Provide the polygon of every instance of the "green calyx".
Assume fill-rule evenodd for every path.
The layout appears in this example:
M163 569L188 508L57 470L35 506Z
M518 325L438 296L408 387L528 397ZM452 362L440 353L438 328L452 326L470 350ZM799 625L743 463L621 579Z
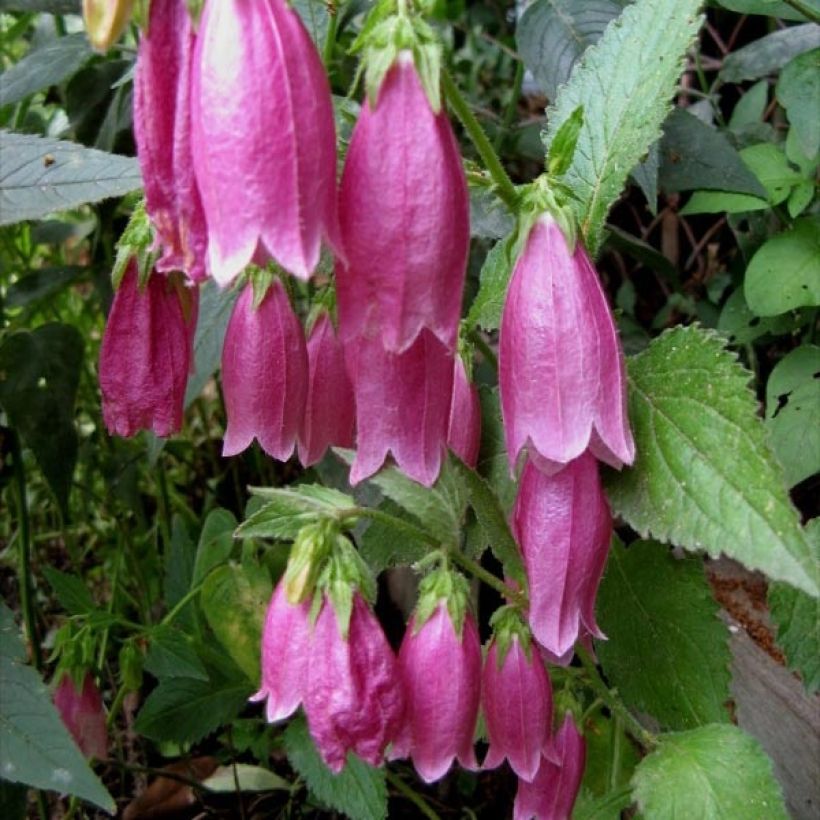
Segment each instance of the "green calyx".
M111 275L113 289L118 289L128 265L132 258L136 259L138 270L138 280L140 289L144 289L158 256L158 252L152 249L155 245L153 229L145 208L144 198L135 206L128 223L117 244L116 256Z
M335 523L327 519L303 526L295 538L284 575L285 593L290 604L297 605L308 599L313 593L338 533Z
M516 639L529 660L531 659L532 647L532 636L529 628L522 617L520 610L517 606L505 605L496 610L490 620L490 625L493 630L493 637L496 647L496 661L499 668L502 666L514 640Z
M566 187L547 174L542 174L533 183L521 189L521 205L515 243L513 249L513 258L517 258L526 243L530 231L538 219L547 214L557 222L566 240L569 253L573 253L578 237L577 221L569 202L572 196Z
M445 603L456 633L460 638L469 602L469 586L465 577L460 573L449 568L446 558L443 554L439 566L422 579L419 589L419 596L414 615L414 631L418 632L437 609L441 602Z

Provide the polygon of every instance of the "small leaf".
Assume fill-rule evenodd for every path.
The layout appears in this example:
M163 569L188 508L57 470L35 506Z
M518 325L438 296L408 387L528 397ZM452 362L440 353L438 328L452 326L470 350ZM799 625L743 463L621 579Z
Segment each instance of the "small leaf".
M82 615L90 613L96 608L90 592L82 578L59 571L52 567L43 567L43 573L58 599L60 603L70 615Z
M516 493L516 485L510 474L509 466L500 407L499 391L497 387L492 389L482 384L479 389L482 416L481 435L481 442L477 467L477 472L484 477L499 502L506 518L512 509Z
M258 792L278 790L289 790L293 787L289 782L267 769L245 763L235 763L229 766L223 766L219 768L209 777L203 781L202 785L214 792L223 793L250 792Z
M801 54L785 66L778 81L776 91L778 100L785 109L790 123L795 132L802 153L810 157L815 156L820 148L820 129L817 124L820 120L820 47L814 50Z
M639 810L647 820L671 820L682 817L691 817L700 820L726 820L730 818L765 818L769 820L786 820L787 816L779 784L773 776L771 763L756 740L734 726L721 724L662 736L657 748L638 764L632 783Z
M719 77L724 83L756 80L778 71L797 55L808 50L820 46L820 28L816 24L808 23L803 25L793 26L773 32L727 55L722 64Z
M205 681L209 680L207 672L199 658L191 640L184 633L174 628L161 626L151 631L149 649L145 659L144 668L160 681L176 677Z
M425 541L413 538L407 531L382 520L371 520L363 534L357 539L362 557L374 573L378 574L387 567L399 565L411 565L425 556L430 550L430 545ZM392 517L401 519L415 526L415 519L401 507L387 498L376 509L386 513Z
M471 306L467 319L468 325L477 325L489 332L499 328L509 280L513 266L510 256L510 238L499 241L490 249L481 268L479 290Z
M221 508L216 508L209 513L203 525L198 544L194 563L192 584L199 584L211 570L225 562L230 556L234 546L234 532L238 526L235 516L228 510Z
M558 177L564 174L571 164L577 143L583 123L583 106L578 106L564 122L556 133L551 143L548 158L548 174Z
M484 186L471 186L469 191L470 195L470 230L471 236L497 240L509 234L514 226L514 218L503 202L494 194L492 190Z
M818 584L809 547L785 488L782 469L768 449L765 428L757 413L757 403L748 386L752 375L725 349L720 335L693 326L670 329L654 340L646 350L629 360L629 413L636 443L637 458L633 467L618 473L608 470L606 480L612 509L644 537L650 536L693 550L705 550L714 557L722 552L776 580L786 581L814 596L818 595Z
M767 80L761 80L744 92L733 109L728 128L735 133L741 132L745 128L762 122L768 100L768 84Z

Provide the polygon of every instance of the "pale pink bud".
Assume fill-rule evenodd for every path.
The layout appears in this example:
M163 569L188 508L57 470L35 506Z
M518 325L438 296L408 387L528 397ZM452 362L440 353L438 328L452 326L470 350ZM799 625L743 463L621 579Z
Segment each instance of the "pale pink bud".
M396 659L373 612L357 592L354 596L347 639L342 636L336 612L328 599L324 601L312 634L304 706L310 732L324 761L333 772L338 773L345 765L347 753L352 752L375 767L382 764L385 747L394 739L400 725L404 708L404 693L397 672Z
M53 694L53 702L64 724L71 734L84 756L102 759L107 758L108 740L106 718L101 695L91 674L87 673L84 678L81 691L77 690L71 675L65 673L60 680Z
M222 381L228 422L223 445L223 456L232 456L245 450L255 437L266 454L285 462L293 452L305 405L308 363L303 329L292 309L281 281L275 279L259 306L254 308L254 286L247 284L236 302L227 327L222 354Z
M549 739L552 716L552 694L550 681L536 645L531 643L527 651L521 646L518 636L513 636L508 651L500 664L498 642L494 640L490 647L484 666L482 678L482 704L490 747L483 768L495 768L506 759L519 777L530 782L534 778L539 767L543 750Z
M481 676L481 649L475 621L469 613L465 614L461 634L457 634L445 602L442 601L428 620L416 631L413 619L408 625L399 654L399 666L407 697L407 708L404 725L391 753L391 758L411 757L417 772L424 781L430 783L444 776L456 758L465 769L478 769L473 743L480 700Z
M461 355L455 355L454 372L447 441L448 447L468 466L475 468L478 460L481 436L481 409L477 387L469 381Z
M306 404L299 435L298 448L300 461L306 468L320 461L330 446L348 447L352 446L355 415L353 390L347 373L343 349L337 337L331 318L326 312L322 312L312 327L307 343L307 351L309 363L309 375Z
M186 384L192 364L193 335L195 331L198 291L184 288L164 275L152 274L144 288L139 288L136 262L132 260L127 266L114 298L106 324L100 352L99 372L103 417L109 433L128 437L143 429L151 429L157 436L167 437L181 428Z
M221 285L230 282L252 259L263 260L266 252L290 273L307 280L318 262L323 236L340 252L337 240L335 127L329 84L317 51L297 13L282 0L207 0L200 22L193 73L192 110L195 169L209 230L208 271Z
M512 527L522 551L529 587L529 623L536 640L549 652L554 661L568 661L574 643L587 632L598 638L604 638L595 620L595 598L606 561L612 532L611 516L598 473L598 465L591 453L587 452L553 476L545 475L529 460L524 468L512 516Z
M627 420L625 373L620 343L607 302L596 273L580 241L571 255L564 233L552 217L544 214L533 225L513 272L503 312L500 335L499 376L504 427L510 466L514 469L522 448L547 472L559 469L589 448L597 458L617 468L634 460L634 444Z
M401 470L419 483L430 486L436 481L445 455L453 374L452 355L430 331L424 330L406 352L397 355L385 351L379 339L358 338L346 344L346 359L354 387L356 403L357 455L349 476L352 485L378 472L390 452Z
M163 253L156 267L161 271L183 270L194 282L206 278L205 262L208 236L199 192L195 178L191 141L190 93L191 69L195 39L185 0L164 0L151 4L149 25L140 42L134 80L134 132L145 190L146 210L158 233Z
M252 701L266 700L266 717L269 722L281 721L293 714L302 702L308 668L310 647L309 601L296 605L290 604L287 599L284 582L280 581L273 593L268 608L263 632L261 652L261 685L259 691L251 697Z
M347 262L337 267L340 327L343 338L379 334L385 348L395 353L407 349L425 327L432 331L449 350L455 346L469 242L469 205L466 182L458 147L445 112L433 113L409 52L403 52L388 72L380 88L374 109L366 100L352 136L345 163L340 192L340 220Z
M579 790L584 770L586 753L585 744L570 714L567 714L559 731L553 739L550 757L542 757L540 768L531 783L519 778L518 789L514 804L514 820L568 820L571 816L573 806Z

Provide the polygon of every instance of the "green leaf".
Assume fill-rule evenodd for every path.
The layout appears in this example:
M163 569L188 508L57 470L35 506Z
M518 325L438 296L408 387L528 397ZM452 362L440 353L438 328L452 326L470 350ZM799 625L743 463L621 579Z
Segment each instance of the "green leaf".
M161 626L151 631L149 649L145 659L144 668L160 681L170 678L186 678L203 681L209 681L208 675L190 639L183 632L171 627Z
M609 0L536 0L526 8L516 28L516 42L518 51L539 86L550 100L554 100L559 87L569 79L573 66L587 48L598 41L609 22L620 14L620 6Z
M491 189L484 186L472 185L469 190L470 196L470 236L492 239L500 239L510 233L514 227L514 219L507 207L495 194Z
M777 643L785 654L789 667L799 673L806 689L812 695L820 690L820 601L783 583L774 583L769 585L768 600L771 616L777 626ZM806 527L807 538L813 546L815 562L820 563L820 518L814 518Z
M770 143L763 143L745 148L740 151L740 155L744 162L755 174L766 190L769 202L773 205L779 204L787 198L792 187L803 180L801 174L791 168L783 151L780 147Z
M258 792L278 790L291 790L292 784L267 769L245 763L235 763L229 766L222 766L208 778L204 780L202 785L214 792L222 793L251 792Z
M752 258L747 269L744 284L744 291L747 303L753 312L761 316L774 316L801 306L820 306L820 220L811 217L798 220L792 228L767 240Z
M62 572L50 566L45 566L42 571L64 609L71 615L84 615L96 609L95 605L90 592L82 578Z
M591 795L602 797L611 793L613 789L619 789L628 785L635 767L640 759L639 753L628 737L622 723L609 716L604 716L601 707L589 714L584 722L583 730L587 753L582 785ZM626 808L631 801L628 789L625 795L625 802L619 808ZM620 820L620 812L617 811L610 815L615 820Z
M748 195L728 192L708 192L696 191L690 198L684 207L679 212L681 216L709 213L744 213L759 210L767 210L771 205L766 199Z
M774 579L786 581L816 597L818 590L810 549L784 485L782 469L768 448L765 426L757 414L757 401L748 386L752 375L739 364L718 334L693 326L670 329L654 340L647 349L629 360L629 412L638 454L633 468L607 474L608 495L614 511L644 537L650 536L693 550L705 550L713 556L724 553L751 568L761 570Z
M730 720L725 703L730 700L728 630L717 617L718 609L704 575L702 561L696 558L675 560L666 546L653 542L636 542L626 549L617 544L613 546L597 599L599 624L609 640L596 642L596 651L607 677L630 707L651 715L665 728L683 729Z
M761 80L744 92L733 109L729 124L729 129L736 133L740 132L744 129L762 122L768 100L768 84L767 80Z
M116 808L114 801L91 769L63 723L49 696L48 690L34 669L24 663L25 649L10 610L0 601L0 771L4 780L75 796L88 801L113 814Z
M52 323L42 325L31 331L22 331L8 335L0 345L0 404L7 412L11 426L19 431L25 443L33 452L64 514L68 516L68 498L77 457L78 439L74 423L74 408L84 347L82 336L73 326Z
M77 144L26 134L21 134L0 130L0 152L3 156L3 175L0 181L0 225L41 218L53 212L73 208L83 204L120 196L140 188L142 183L137 159L86 148Z
M30 271L9 285L6 294L6 306L10 308L23 307L49 298L75 282L88 271L84 267L77 266L39 268Z
M205 581L200 597L200 605L209 625L222 646L253 683L257 684L260 679L260 649L265 615L272 591L271 581L265 570L257 567L255 571L233 564L216 568Z
M334 775L326 766L319 755L311 738L304 719L298 718L290 723L284 733L285 751L292 766L305 780L311 793L323 803L355 820L381 820L387 816L387 793L384 770L369 766L350 752L345 767L339 775Z
M0 11L19 12L45 12L55 14L81 14L81 9L80 0L0 0Z
M561 126L579 105L584 105L584 122L571 166L562 179L579 199L573 204L590 252L596 254L601 244L602 230L608 210L620 194L630 172L661 134L661 127L670 107L670 100L683 67L686 53L695 38L701 22L699 0L637 0L623 10L617 21L608 27L597 44L589 48L574 69L568 83L559 90L554 107L548 113L548 128L545 139L548 148Z
M729 343L739 346L744 345L767 334L780 335L793 331L797 325L796 320L790 315L767 318L762 318L753 313L746 303L743 288L739 287L731 294L720 313L717 329L727 336Z
M479 290L471 306L467 319L468 325L477 325L487 331L497 330L500 324L507 288L513 265L510 255L510 238L499 241L490 249L481 268Z
M555 135L550 146L547 167L549 174L558 177L565 173L571 164L577 143L583 123L583 106L579 106L562 125Z
M795 132L800 147L805 156L814 157L820 149L820 77L820 47L800 55L786 65L777 83L776 94L779 102L786 110L789 121Z
M719 5L742 14L763 15L780 18L784 20L796 20L801 21L806 19L805 15L783 0L718 0ZM806 6L813 9L816 13L820 13L820 2L816 0L802 0Z
M501 414L499 392L497 387L491 389L485 385L480 385L479 390L482 417L480 450L476 471L484 477L498 500L505 515L508 516L512 508L516 493L516 483L511 477Z
M657 748L638 764L632 783L639 809L647 820L672 820L683 817L713 820L764 818L768 820L785 820L788 816L784 807L780 787L773 775L771 763L756 740L734 726L720 724L662 736Z
M203 525L198 544L194 563L192 584L196 585L201 582L211 570L228 560L234 547L234 531L237 527L236 517L228 510L221 508L216 508L209 513Z
M165 575L164 590L167 607L172 608L189 592L192 584L195 548L184 520L179 515L175 515L172 522L171 543L165 558Z
M15 103L36 92L60 83L74 74L93 55L83 32L55 38L25 55L21 60L13 65L0 76L0 107Z
M370 520L363 534L357 539L362 557L376 576L387 567L412 564L424 557L432 549L425 540L411 537L406 530L381 520ZM397 504L386 498L376 509L416 527L415 518Z
M724 59L719 75L722 82L740 82L760 79L779 70L797 55L810 49L820 46L820 28L814 24L808 23L803 25L789 27L769 34L731 53Z

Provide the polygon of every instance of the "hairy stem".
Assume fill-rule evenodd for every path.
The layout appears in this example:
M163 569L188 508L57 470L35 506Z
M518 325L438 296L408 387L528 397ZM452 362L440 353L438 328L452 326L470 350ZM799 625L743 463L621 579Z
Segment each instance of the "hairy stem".
M413 803L423 815L432 820L441 820L440 816L433 810L420 794L419 794L408 785L397 775L386 768L385 771L387 781L401 794Z

